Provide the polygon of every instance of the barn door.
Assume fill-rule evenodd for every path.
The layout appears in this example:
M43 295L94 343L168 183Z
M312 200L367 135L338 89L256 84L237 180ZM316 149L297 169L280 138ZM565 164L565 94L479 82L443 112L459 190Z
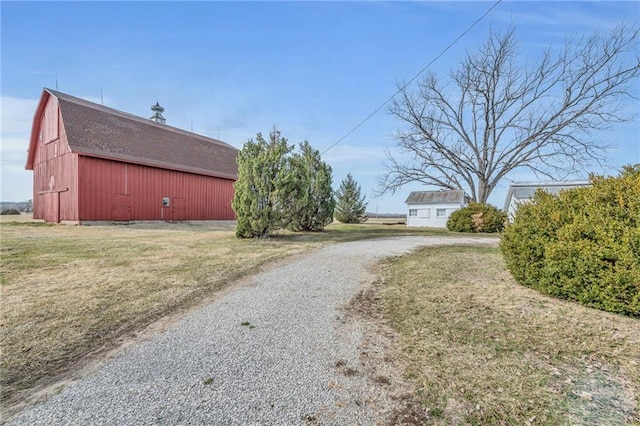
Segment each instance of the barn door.
M172 220L179 221L186 220L186 199L182 198L172 198Z
M112 203L113 209L112 216L114 221L131 221L131 196L126 194L116 194L113 198Z
M45 204L44 218L45 222L60 223L60 207L59 203L60 197L60 192L48 192L44 194Z

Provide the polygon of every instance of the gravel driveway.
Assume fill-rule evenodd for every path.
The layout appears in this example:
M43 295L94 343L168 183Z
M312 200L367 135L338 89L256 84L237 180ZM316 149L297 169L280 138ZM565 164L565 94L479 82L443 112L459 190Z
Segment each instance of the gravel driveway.
M375 279L370 267L382 258L407 252L420 246L450 244L495 244L497 240L481 238L401 237L397 238L336 244L285 260L250 278L206 307L189 314L165 331L146 340L124 348L103 364L47 400L22 412L11 424L20 425L187 425L247 425L251 424L288 425L306 424L367 425L384 423L395 402L384 382L362 372L361 363L364 329L360 320L348 316L344 308L361 289Z

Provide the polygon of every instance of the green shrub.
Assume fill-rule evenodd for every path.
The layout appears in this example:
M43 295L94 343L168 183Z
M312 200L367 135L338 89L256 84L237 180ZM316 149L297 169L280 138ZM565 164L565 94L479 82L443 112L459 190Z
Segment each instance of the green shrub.
M457 232L480 232L493 233L502 231L507 218L506 214L500 211L493 206L487 204L475 203L470 203L469 205L452 213L447 222L447 228L452 231Z
M525 285L556 297L580 302L585 305L612 312L640 318L640 165L624 168L620 176L615 178L591 177L592 186L562 191L557 197L541 191L536 192L532 202L518 207L513 222L507 226L501 240L501 247L507 266L516 280Z

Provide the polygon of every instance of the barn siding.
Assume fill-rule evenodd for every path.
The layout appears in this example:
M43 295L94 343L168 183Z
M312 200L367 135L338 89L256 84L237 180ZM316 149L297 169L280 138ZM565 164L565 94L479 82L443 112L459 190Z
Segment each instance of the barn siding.
M38 122L37 143L33 166L34 174L33 214L35 219L43 219L47 221L56 222L65 220L72 221L78 221L77 182L75 175L77 156L71 153L68 143L57 101L54 97L50 97Z
M233 194L233 180L205 176L83 156L78 156L78 174L80 202L79 211L79 221L141 220L230 220L235 218L231 205ZM162 207L163 197L169 197L169 206Z

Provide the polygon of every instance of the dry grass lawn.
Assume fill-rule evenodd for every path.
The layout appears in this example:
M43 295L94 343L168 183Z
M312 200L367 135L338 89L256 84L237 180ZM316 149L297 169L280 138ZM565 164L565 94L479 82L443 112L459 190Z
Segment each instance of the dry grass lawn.
M0 270L2 298L0 335L2 403L4 407L11 406L26 395L76 366L86 356L112 347L116 342L139 331L155 320L180 310L195 306L244 275L256 272L266 263L331 242L399 235L446 235L448 231L412 230L402 226L383 225L381 220L362 225L331 225L325 233L283 233L274 238L259 240L240 240L234 237L234 227L218 227L192 223L172 224L159 222L129 225L79 227L33 223L28 216L1 216L0 220L1 254Z
M383 280L376 286L378 301L386 322L399 333L397 355L409 378L415 382L417 398L427 410L431 425L609 425L638 424L640 392L640 321L595 310L545 296L517 284L506 270L499 249L463 247L426 248L414 254L392 259L382 267Z

